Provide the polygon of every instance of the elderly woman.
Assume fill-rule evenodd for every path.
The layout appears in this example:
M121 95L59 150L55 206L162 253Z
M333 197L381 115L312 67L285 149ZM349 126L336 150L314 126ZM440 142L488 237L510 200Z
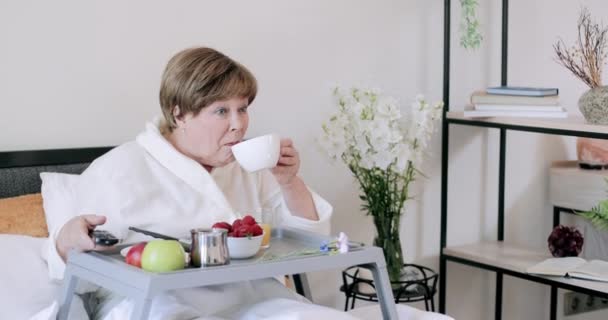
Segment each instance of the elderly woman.
M128 242L143 241L142 235L127 232L130 225L177 237L187 237L190 227L209 227L216 221L231 221L239 217L238 212L250 212L257 208L272 208L279 214L284 225L327 234L332 207L323 199L309 190L297 173L300 165L299 155L291 140L282 138L279 160L275 168L254 173L245 172L234 160L230 147L244 139L249 123L248 108L256 96L257 86L254 76L243 66L218 51L208 48L192 48L180 52L170 60L163 74L160 92L160 101L163 117L147 124L145 129L134 141L123 144L96 160L78 178L77 187L71 204L72 218L51 233L47 256L49 270L51 278L62 279L66 256L70 250L98 250L89 235L89 231L100 226ZM278 297L289 298L293 300L279 300L276 304L285 312L302 308L302 303L273 278L243 283L176 291L154 298L150 317L156 319L190 319L212 315L237 318L245 312ZM111 319L124 317L132 308L132 303L101 288L87 288L86 308L92 317L98 319ZM305 308L317 308L329 316L337 311L307 304Z

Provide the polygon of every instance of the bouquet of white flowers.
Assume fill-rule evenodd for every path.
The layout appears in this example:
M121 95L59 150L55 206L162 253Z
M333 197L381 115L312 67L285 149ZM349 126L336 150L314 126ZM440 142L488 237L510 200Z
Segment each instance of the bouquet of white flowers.
M346 91L336 87L334 94L339 111L330 117L329 121L323 124L323 133L319 142L331 158L340 159L346 164L357 180L363 193L360 197L363 202L362 208L372 216L377 232L373 245L383 248L391 281L398 280L403 262L399 233L401 213L405 202L408 198L408 187L415 177L431 136L441 115L443 103L438 103L432 106L427 103L421 95L417 96L407 113L402 114L396 99L381 94L378 90L353 88Z

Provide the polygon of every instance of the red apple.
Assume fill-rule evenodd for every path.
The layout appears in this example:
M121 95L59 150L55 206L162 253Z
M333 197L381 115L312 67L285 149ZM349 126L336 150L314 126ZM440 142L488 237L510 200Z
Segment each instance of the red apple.
M147 242L141 242L131 247L128 252L125 258L126 263L140 268L142 267L141 264L142 254L146 246Z

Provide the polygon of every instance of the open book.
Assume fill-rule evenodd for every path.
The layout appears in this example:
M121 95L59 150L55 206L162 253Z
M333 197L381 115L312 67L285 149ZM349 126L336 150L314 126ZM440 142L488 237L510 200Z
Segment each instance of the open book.
M601 260L592 260L588 262L584 259L577 257L565 257L563 258L551 258L546 260L527 269L527 273L552 276L568 276L574 278L608 282L608 262Z

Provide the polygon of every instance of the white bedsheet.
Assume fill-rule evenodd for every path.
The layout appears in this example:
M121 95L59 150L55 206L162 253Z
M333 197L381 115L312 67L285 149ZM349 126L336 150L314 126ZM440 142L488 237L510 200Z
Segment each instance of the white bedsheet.
M403 319L412 320L454 320L453 318L448 316L437 313L432 312L428 312L411 307L407 305L401 304L396 304L397 312L400 320L405 320ZM382 314L380 308L377 304L359 307L358 307L348 312L351 315L356 317L360 319L382 319Z
M40 256L40 250L45 239L16 235L0 234L0 251L3 257L0 267L0 319L28 319L39 310L49 305L59 289L59 285L49 280L46 264Z
M304 303L289 299L281 298L277 298L261 302L239 310L216 315L193 317L191 310L179 306L179 312L167 308L175 307L167 304L163 305L153 305L149 319L176 320L192 319L199 320L228 320L232 319L245 320L257 320L261 319L270 320L296 320L319 319L346 320L359 320L360 318L355 317L347 313L321 306L308 303ZM120 320L129 319L133 305L126 300L106 315L103 320ZM54 319L57 311L57 303L42 311L30 320L47 320ZM172 316L167 317L167 312L171 312Z
M296 320L319 319L346 320L378 320L382 319L382 314L378 305L372 305L361 307L351 310L347 313L321 306L312 304L305 304L289 299L279 298L265 301L240 310L238 312L221 315L213 315L186 319L205 320L224 320L228 319L251 320ZM427 312L404 305L400 304L396 306L399 319L402 320L455 320L448 316L432 312ZM122 307L118 308L113 312L107 316L104 320L119 320L128 319L132 307L127 303ZM57 309L57 305L53 304L51 308L44 310L30 320L45 320L54 319ZM184 313L180 313L181 319L185 319L188 314L184 309ZM165 320L173 320L177 318L162 318ZM152 316L151 319L156 317Z

